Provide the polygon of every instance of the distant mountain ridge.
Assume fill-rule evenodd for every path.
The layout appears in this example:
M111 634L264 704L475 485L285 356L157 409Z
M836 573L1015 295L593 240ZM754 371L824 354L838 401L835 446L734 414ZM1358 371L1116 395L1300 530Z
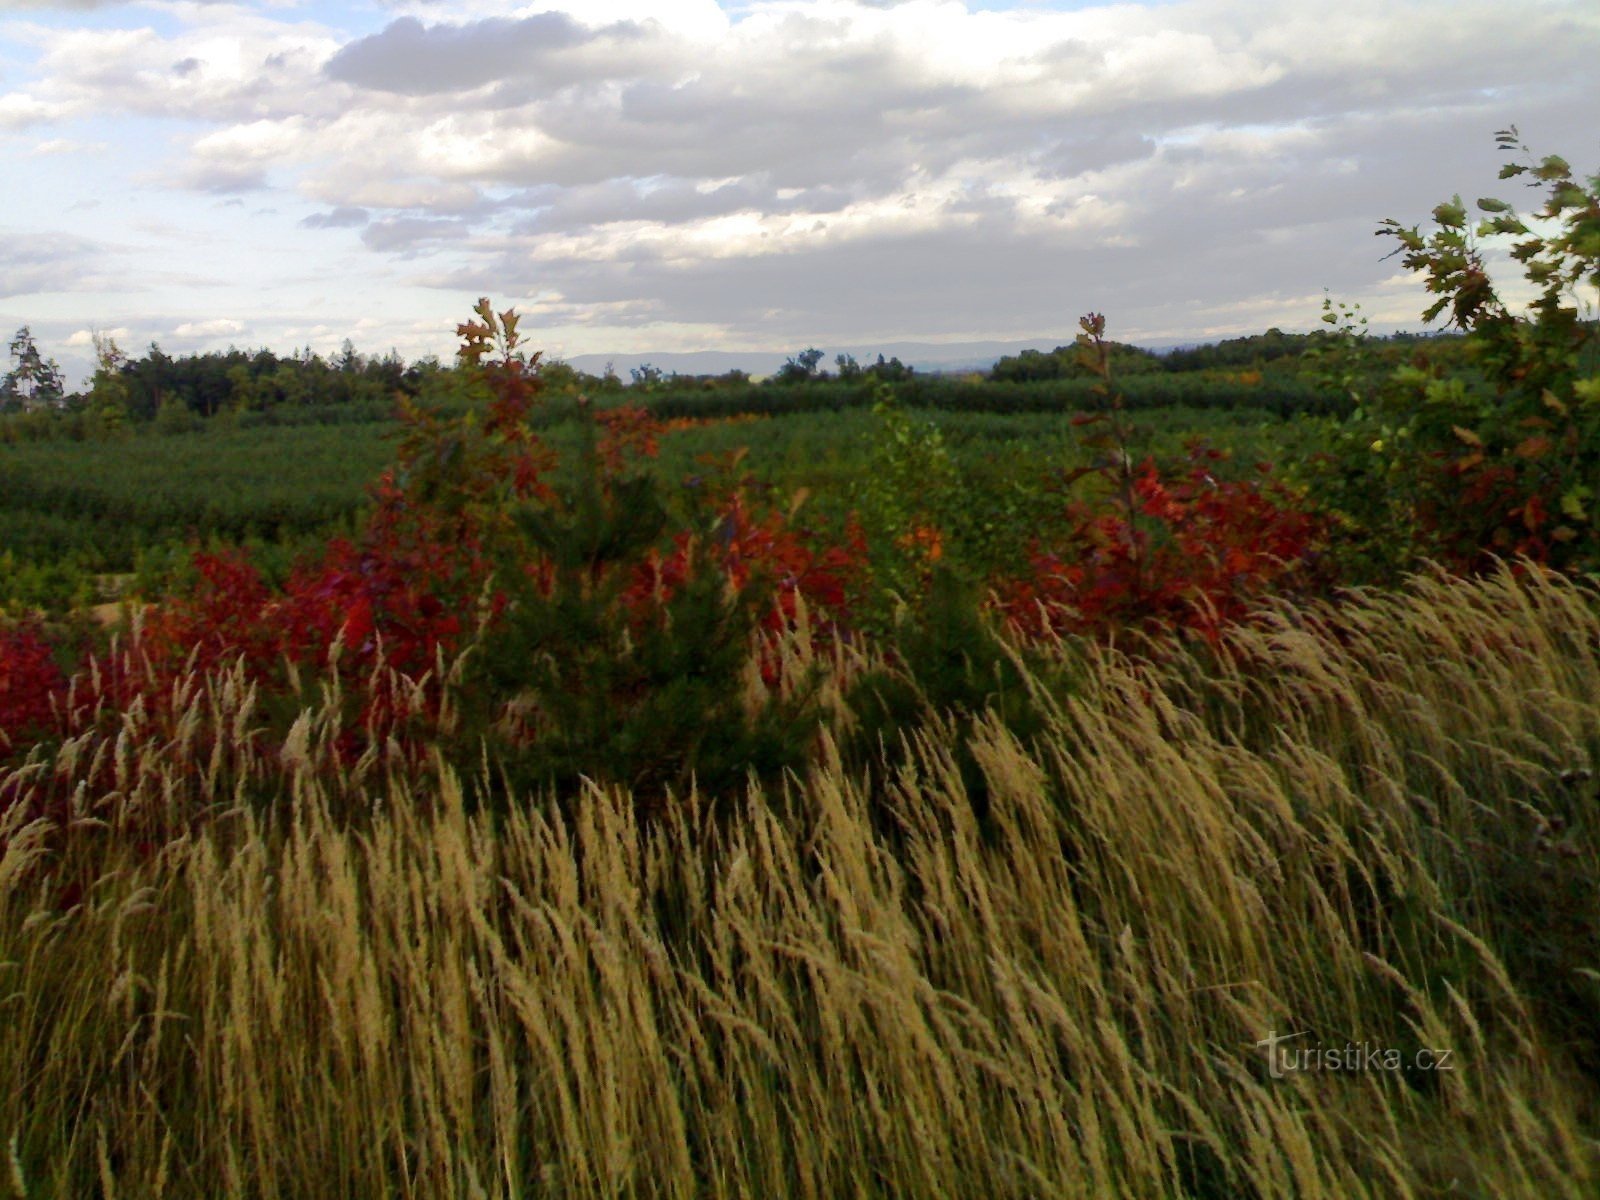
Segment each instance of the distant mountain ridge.
M880 353L887 359L896 358L921 373L952 373L989 370L997 359L1031 349L1047 352L1073 340L1069 332L1057 340L946 342L892 342L868 345L829 346L811 342L824 352L823 369L834 370L836 354L852 355L864 366L876 361ZM609 365L625 381L633 369L648 364L667 374L694 375L719 375L737 369L759 377L777 372L788 359L808 347L798 346L787 352L755 350L609 354L583 354L561 359L576 369L598 375ZM1191 340L1137 342L1143 347L1157 352L1198 344Z

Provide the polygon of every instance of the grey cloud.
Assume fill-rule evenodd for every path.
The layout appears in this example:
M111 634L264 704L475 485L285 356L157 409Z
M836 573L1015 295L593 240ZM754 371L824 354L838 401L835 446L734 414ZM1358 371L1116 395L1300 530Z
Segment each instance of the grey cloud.
M411 16L396 20L382 31L346 45L325 67L330 78L364 88L413 96L458 92L533 76L555 83L577 81L585 76L585 64L565 61L574 49L597 42L614 43L635 40L644 35L643 27L631 22L615 24L594 32L564 13L548 12L516 20L492 19L461 25L426 25Z
M302 219L299 223L301 227L312 229L355 228L365 226L369 220L369 214L366 209L352 206L338 206L325 213L314 213Z
M1092 290L1104 301L1113 299L1087 281L1125 277L1118 291L1133 291L1126 250L1050 248L1013 235L1008 221L995 218L964 229L882 238L870 242L822 246L805 253L746 258L718 258L683 269L671 263L633 260L619 263L541 264L533 271L509 256L487 264L476 274L459 273L436 281L456 288L495 280L555 288L575 308L625 296L635 301L631 321L607 310L606 322L645 324L666 312L675 322L702 323L728 329L734 335L793 341L808 338L860 339L910 328L930 336L1061 320L1064 326L1074 303L1090 306ZM1085 294L1081 302L1069 298L1073 287Z
M652 22L591 29L561 14L440 25L400 18L322 63L323 50L301 49L237 80L220 71L209 96L171 76L185 51L164 44L140 63L85 64L74 85L102 111L164 112L223 122L293 115L292 137L216 139L186 182L224 194L266 184L252 153L271 155L275 182L300 169L320 175L302 189L328 206L300 222L306 228L361 228L363 244L382 256L429 259L430 282L476 294L559 291L558 317L620 324L674 321L781 339L1070 330L1077 310L1107 308L1116 328L1185 334L1208 312L1374 288L1398 269L1370 233L1379 218L1420 219L1451 190L1495 192L1491 130L1517 120L1533 145L1591 162L1598 25L1581 6L1349 2L1334 19L1295 3L1268 14L1242 0L1202 0L1105 17L1192 37L1195 65L1131 33L1110 52L1081 41L1037 39L1013 61L942 72L917 31L864 43L847 16L823 20L796 14L713 47L697 46ZM808 238L780 254L744 254L674 235L696 222L737 212L834 214L852 204L913 194L954 196L912 233L877 225L870 236ZM1121 216L1114 230L1077 224L1089 189ZM634 220L657 226L631 247L617 228L587 243L584 234Z
M208 160L192 160L170 178L170 182L182 188L219 195L232 195L265 189L268 185L264 168L255 164Z
M1039 166L1048 177L1067 178L1150 157L1157 152L1157 142L1149 136L1130 130L1109 129L1092 135L1062 138L1038 158Z
M1077 314L1094 308L1108 312L1117 332L1183 337L1205 328L1244 330L1276 323L1313 327L1323 287L1346 299L1370 293L1398 270L1373 234L1380 219L1424 220L1432 206L1454 190L1497 194L1489 112L1449 109L1374 118L1358 114L1323 122L1301 141L1289 136L1271 153L1203 138L1132 159L1116 196L1130 207L1119 227L1101 232L1024 229L1010 200L976 189L953 205L971 218L959 226L838 242L821 240L792 253L686 261L654 250L613 261L531 261L515 251L473 255L460 269L427 282L459 289L553 289L563 295L563 315L601 309L605 323L646 325L661 319L728 330L729 337L798 343L806 339L1025 333L1069 337ZM1523 124L1536 149L1569 146L1586 135L1581 96L1528 106ZM1420 291L1407 323L1415 325L1424 303Z
M78 292L106 286L104 268L113 255L111 248L92 240L66 234L0 230L0 298L59 292Z
M704 191L691 179L671 179L664 182L624 179L568 188L541 188L519 197L512 206L538 210L513 228L514 233L542 233L577 230L616 222L645 221L675 224L744 211L775 213L800 211L830 213L842 209L852 198L848 191L834 187L808 187L789 197L780 197L778 188L762 176L733 180Z
M457 220L414 217L399 217L368 224L362 235L362 242L371 250L414 252L430 243L463 238L469 232L466 223Z

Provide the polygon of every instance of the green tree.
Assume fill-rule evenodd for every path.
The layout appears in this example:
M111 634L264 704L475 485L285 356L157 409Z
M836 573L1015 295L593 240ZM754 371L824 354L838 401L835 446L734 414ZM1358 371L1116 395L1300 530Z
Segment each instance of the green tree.
M130 417L130 390L125 370L128 365L128 357L110 336L97 331L92 335L97 365L91 381L89 404L91 417L102 432L114 435L125 431Z
M1023 383L1065 379L1091 379L1096 377L1094 371L1086 366L1076 343L1069 345L1062 345L1047 353L1032 349L1025 350L1016 356L1006 356L997 360L990 373L995 381ZM1163 361L1147 350L1126 343L1106 342L1105 347L1108 363L1120 375L1157 373L1164 370Z
M632 386L644 391L657 391L665 384L665 376L663 370L648 363L643 363L630 370Z
M886 361L880 352L876 362L865 369L865 373L881 383L900 383L910 381L914 375L914 370L901 362L897 356Z
M826 377L826 372L819 372L818 368L824 355L820 349L811 347L788 359L776 374L775 380L785 383L800 383Z

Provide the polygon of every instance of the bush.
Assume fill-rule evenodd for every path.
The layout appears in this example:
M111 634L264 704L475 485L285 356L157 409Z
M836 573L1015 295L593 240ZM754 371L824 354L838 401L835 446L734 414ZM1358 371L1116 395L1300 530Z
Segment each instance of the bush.
M53 651L38 623L29 621L0 627L0 758L27 747L36 738L46 735L53 723L54 708L65 688L65 679L53 656Z

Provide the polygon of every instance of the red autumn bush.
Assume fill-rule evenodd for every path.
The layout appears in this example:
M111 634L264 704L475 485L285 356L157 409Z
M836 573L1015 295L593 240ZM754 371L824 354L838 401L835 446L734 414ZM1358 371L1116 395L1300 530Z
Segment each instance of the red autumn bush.
M1001 582L996 589L998 610L1023 634L1103 634L1123 625L1192 631L1211 641L1268 594L1319 582L1325 533L1321 520L1299 508L1289 490L1266 479L1218 481L1211 472L1219 452L1195 448L1186 477L1164 480L1151 461L1143 463L1131 479L1132 514L1114 506L1068 505L1063 535L1037 546L1026 575Z
M26 745L53 726L55 707L65 692L66 679L54 660L52 648L37 622L25 622L0 628L0 756Z

